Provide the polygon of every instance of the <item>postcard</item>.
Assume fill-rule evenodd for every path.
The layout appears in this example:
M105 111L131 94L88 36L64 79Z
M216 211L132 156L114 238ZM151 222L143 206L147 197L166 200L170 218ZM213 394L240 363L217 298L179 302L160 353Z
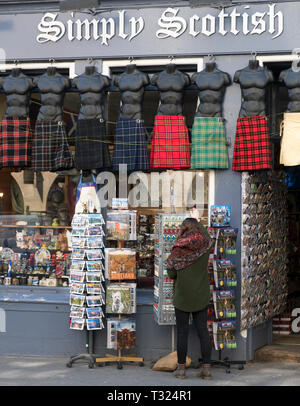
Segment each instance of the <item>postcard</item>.
M87 330L99 330L104 328L103 322L102 322L101 318L91 318L86 320L87 322Z
M86 275L86 281L89 282L100 283L102 281L101 274L98 272L87 272Z
M92 295L101 295L102 291L100 284L101 283L86 283L86 286L87 294Z
M72 251L72 260L79 261L84 260L85 254L85 250L80 248L73 248Z
M97 295L93 296L87 296L86 298L88 307L98 307L102 305L102 300L101 295Z
M91 236L95 236L102 237L104 233L103 234L102 226L89 226L87 229L87 235Z
M84 305L85 299L85 295L80 295L70 294L70 300L69 304L71 305L78 306L82 307Z
M72 282L70 285L70 293L77 294L79 294L80 295L84 293L85 286L86 285L82 283Z
M89 307L91 308L87 308L87 317L90 318L99 318L103 317L103 312L101 307Z
M104 222L102 215L97 213L93 213L95 214L89 214L88 217L88 225L91 226L100 226L105 223Z
M230 205L212 205L210 209L211 219L211 227L223 227L230 226L230 214L231 216L230 209Z
M84 307L80 307L72 305L71 308L70 313L70 317L79 318L84 318L86 308Z
M72 271L71 269L70 276L70 283L83 283L84 281L85 273L80 271Z
M72 236L72 247L75 248L85 248L86 244L86 239L87 238L83 237Z
M70 323L70 328L72 329L79 330L83 330L84 328L85 323L85 319L81 318L71 318Z
M71 267L71 271L83 271L85 267L85 261L82 261L72 260Z
M104 257L103 256L101 249L90 249L85 251L87 256L87 258L90 262L90 260L95 261L100 260Z
M87 237L87 247L91 249L102 248L104 247L102 237L96 236L91 236Z

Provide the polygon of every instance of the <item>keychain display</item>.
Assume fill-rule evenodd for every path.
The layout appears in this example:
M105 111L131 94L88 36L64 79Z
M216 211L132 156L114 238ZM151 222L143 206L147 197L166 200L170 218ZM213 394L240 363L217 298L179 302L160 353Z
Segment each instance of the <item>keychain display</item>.
M286 200L287 188L285 182L285 176L283 172L267 171L269 172L251 174L243 173L242 191L243 195L242 209L243 217L242 244L241 312L241 330L255 326L262 323L283 311L285 307L287 298L287 211Z

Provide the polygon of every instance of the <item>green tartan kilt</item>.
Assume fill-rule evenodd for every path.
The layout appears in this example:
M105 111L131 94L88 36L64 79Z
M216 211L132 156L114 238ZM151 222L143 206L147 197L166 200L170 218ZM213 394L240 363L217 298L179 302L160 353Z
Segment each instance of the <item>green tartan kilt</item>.
M216 117L195 117L192 129L191 169L228 169L228 154L226 144L225 126L222 118Z

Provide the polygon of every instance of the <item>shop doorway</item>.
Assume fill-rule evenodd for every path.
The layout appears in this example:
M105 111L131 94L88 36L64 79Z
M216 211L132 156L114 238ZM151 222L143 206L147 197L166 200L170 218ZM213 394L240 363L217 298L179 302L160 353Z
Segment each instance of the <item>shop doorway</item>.
M280 149L280 125L283 119L283 115L287 108L288 100L288 91L284 84L278 81L280 72L291 67L291 60L284 62L264 62L264 65L273 72L274 77L274 81L269 87L267 94L267 114L269 117L270 131L270 135L273 148L273 155L274 169L277 171L284 170L286 178L287 195L286 199L287 217L287 278L288 288L286 305L284 311L272 319L272 326L273 340L271 345L258 350L255 358L262 361L278 360L281 356L283 361L300 362L299 350L300 342L300 166L284 167L279 163Z

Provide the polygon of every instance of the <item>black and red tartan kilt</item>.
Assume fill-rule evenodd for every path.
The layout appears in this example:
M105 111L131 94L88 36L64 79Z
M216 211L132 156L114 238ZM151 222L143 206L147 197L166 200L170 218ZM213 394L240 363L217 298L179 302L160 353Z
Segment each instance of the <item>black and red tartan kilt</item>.
M25 117L4 117L0 123L0 167L27 167L31 166L32 150L32 136L33 138L32 126L29 118Z
M271 148L268 122L266 116L255 116L253 117L239 117L237 121L236 134L233 157L232 170L239 171L248 171L266 169L272 169L272 163Z
M190 149L188 131L185 121L185 116L156 115L154 124L152 140L152 147L150 157L150 167L155 168L190 168Z
M35 125L35 130L33 143L32 160L32 167L34 171L55 171L73 168L74 164L72 154L69 147L64 123L62 121L58 122L50 121L49 122L43 121L37 121Z

